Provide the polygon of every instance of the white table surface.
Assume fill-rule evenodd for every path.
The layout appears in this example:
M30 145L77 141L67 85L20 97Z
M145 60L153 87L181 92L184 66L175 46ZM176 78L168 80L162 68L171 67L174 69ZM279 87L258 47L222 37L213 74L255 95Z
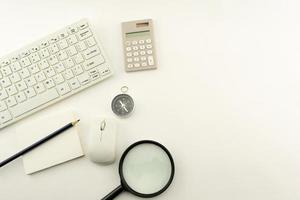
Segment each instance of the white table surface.
M136 0L129 1L115 0L30 0L24 1L14 0L0 1L0 55L4 55L84 17L89 18L94 25L115 70L115 76L85 91L59 103L0 132L0 161L16 151L14 131L16 127L27 120L33 120L41 115L69 108L76 110L82 119L80 134L84 145L89 126L88 115L100 115L117 119L119 130L117 155L119 159L122 152L129 144L141 139L154 139L166 145L173 154L176 164L176 175L173 183L167 192L155 199L248 200L295 200L300 198L300 147L299 142L300 90L300 50L299 1L283 0L202 0L168 1L154 0L150 1ZM0 169L0 200L41 200L98 200L119 184L117 169L118 162L108 166L95 165L84 157L30 176L24 174L22 163L19 159ZM157 70L137 73L124 73L120 22L153 17L159 66ZM136 110L129 119L118 119L111 112L110 103L122 85L127 85L136 103ZM125 192L119 199L138 199Z

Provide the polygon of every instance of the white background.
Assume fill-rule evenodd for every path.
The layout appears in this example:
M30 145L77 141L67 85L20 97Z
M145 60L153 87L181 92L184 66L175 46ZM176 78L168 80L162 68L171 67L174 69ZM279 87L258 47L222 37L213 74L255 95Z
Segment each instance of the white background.
M0 156L1 160L15 152L14 129L20 124L45 114L68 108L76 110L81 117L81 137L84 145L89 125L88 115L100 115L117 119L119 129L118 144L118 158L128 145L140 139L154 139L166 145L173 154L176 164L176 177L169 190L155 199L248 200L295 200L300 198L300 144L300 122L299 92L300 86L300 55L299 0L187 0L183 1L139 0L97 0L10 0L0 2L0 55L4 55L84 17L90 18L116 72L113 77L85 91L59 103L0 132ZM94 164L84 157L30 176L24 174L21 158L0 169L0 200L54 200L96 200L104 196L119 183L117 170L118 162L106 167ZM124 73L120 22L144 18L153 18L154 23L158 61L158 69L154 71L131 73ZM136 110L129 119L118 119L111 112L110 103L123 84L130 88L130 93L136 102ZM137 197L124 193L118 199L137 199Z

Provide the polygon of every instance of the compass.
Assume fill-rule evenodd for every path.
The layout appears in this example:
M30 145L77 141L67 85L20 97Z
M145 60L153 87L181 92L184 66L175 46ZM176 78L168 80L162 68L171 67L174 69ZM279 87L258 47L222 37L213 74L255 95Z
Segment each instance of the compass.
M112 111L117 115L121 117L123 117L127 116L133 111L134 107L134 102L131 96L125 93L128 91L128 87L127 86L123 86L121 89L121 91L122 93L114 97L111 104Z

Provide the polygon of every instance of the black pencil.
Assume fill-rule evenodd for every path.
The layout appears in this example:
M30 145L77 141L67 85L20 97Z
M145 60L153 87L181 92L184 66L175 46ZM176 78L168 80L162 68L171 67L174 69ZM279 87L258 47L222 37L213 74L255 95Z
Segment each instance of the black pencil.
M1 162L0 163L0 167L2 167L10 162L23 155L37 147L42 144L48 141L56 136L72 127L80 121L81 120L77 120L75 121L70 123L57 130L51 134L40 140L24 149L12 156L5 160Z

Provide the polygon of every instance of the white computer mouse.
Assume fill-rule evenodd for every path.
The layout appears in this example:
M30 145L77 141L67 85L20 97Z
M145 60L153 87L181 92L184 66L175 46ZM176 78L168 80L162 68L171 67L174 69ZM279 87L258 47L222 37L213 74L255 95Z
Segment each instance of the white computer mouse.
M115 161L116 153L116 133L117 129L116 127L116 123L113 119L103 118L94 118L91 122L91 127L88 140L87 141L87 153L90 160L97 163L106 164L110 164L114 162Z

